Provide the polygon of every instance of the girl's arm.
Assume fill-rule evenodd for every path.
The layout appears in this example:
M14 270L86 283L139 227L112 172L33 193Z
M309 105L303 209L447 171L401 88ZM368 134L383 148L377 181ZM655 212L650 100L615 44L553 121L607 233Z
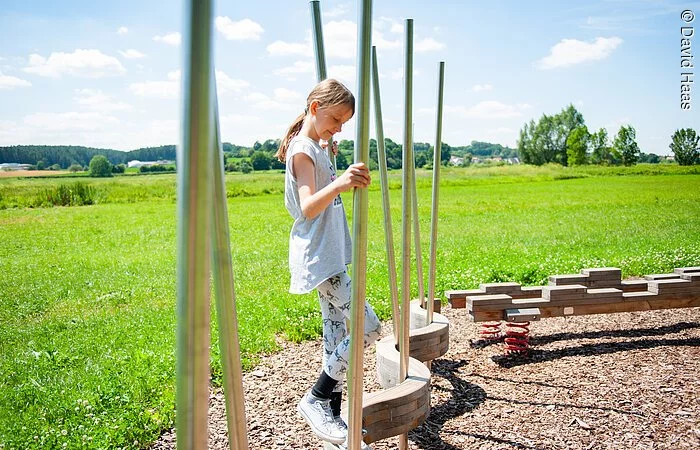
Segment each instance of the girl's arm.
M293 160L294 174L297 180L298 189L302 212L305 218L310 219L314 218L329 206L336 196L355 187L360 188L365 188L370 184L371 180L367 166L363 163L352 164L343 174L331 183L318 191L316 191L314 171L314 163L308 155L301 153L292 156Z

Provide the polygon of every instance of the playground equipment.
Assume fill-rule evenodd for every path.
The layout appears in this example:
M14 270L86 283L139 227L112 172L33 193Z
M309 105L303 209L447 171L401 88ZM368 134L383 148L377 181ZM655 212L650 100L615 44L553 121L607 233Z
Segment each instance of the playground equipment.
M248 449L233 277L221 145L219 137L218 115L212 58L212 34L213 12L211 0L188 2L184 46L185 54L183 70L184 89L183 96L182 142L178 149L178 187L177 330L177 347L176 416L178 448L204 449L208 444L207 417L209 394L209 312L210 268L213 264L219 335L230 450Z
M188 1L185 40L182 140L178 152L177 381L176 385L177 441L180 448L202 449L207 447L207 418L209 394L209 301L211 264L215 286L230 450L247 450L246 426L228 222L212 52L213 7L210 0ZM415 190L414 164L412 153L412 56L413 22L406 19L405 109L406 113L404 148L402 306L394 305L395 336L378 346L377 368L385 390L363 396L363 340L366 267L368 200L366 189L356 189L353 194L353 239L352 300L350 324L351 349L348 382L349 401L346 405L349 428L347 447L354 450L360 449L363 427L367 430L364 440L370 442L401 434L400 448L408 447L405 433L425 420L430 408L430 371L423 363L445 354L448 344L448 324L446 319L433 311L432 297L425 310L418 304L410 305L410 258L411 188ZM371 0L361 0L358 12L358 45L357 130L355 144L355 161L369 163L369 119ZM326 78L318 1L313 1L311 6L315 32L318 78ZM434 168L439 171L439 147L442 104L443 62L440 72L438 129ZM385 154L383 181L385 208L389 212ZM431 243L431 276L434 277L434 255L436 231L434 227ZM375 101L380 116L378 84L375 53ZM437 213L437 186L433 186L433 214Z
M483 322L481 336L485 339L499 339L503 336L500 331L501 320L506 321L505 341L507 351L521 353L529 351L529 323L543 318L680 308L700 306L700 267L675 268L673 273L648 275L638 280L622 280L620 268L600 268L582 269L580 274L550 276L548 286L524 287L517 283L482 283L479 289L445 291L452 308L467 308L473 322Z

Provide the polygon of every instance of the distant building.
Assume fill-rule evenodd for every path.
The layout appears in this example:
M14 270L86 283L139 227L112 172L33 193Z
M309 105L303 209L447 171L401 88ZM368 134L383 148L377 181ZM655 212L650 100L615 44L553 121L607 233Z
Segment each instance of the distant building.
M32 165L31 164L9 163L0 163L0 170L3 171L29 170L30 169Z
M464 158L453 156L451 156L449 162L451 165L456 166L460 166L463 164Z
M175 161L164 160L152 161L144 161L144 162L137 160L132 160L127 163L128 168L138 168L146 166L161 165L171 165L175 164Z

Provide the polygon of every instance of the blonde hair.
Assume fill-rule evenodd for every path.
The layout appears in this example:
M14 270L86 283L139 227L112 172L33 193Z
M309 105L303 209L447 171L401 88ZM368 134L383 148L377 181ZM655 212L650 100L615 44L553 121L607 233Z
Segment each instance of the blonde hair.
M286 153L290 142L301 130L304 120L309 111L309 107L313 101L318 101L320 107L330 107L338 105L346 105L350 106L353 116L355 111L355 99L353 95L347 87L335 79L326 79L317 84L311 91L307 98L305 111L299 115L288 129L285 136L282 140L275 156L282 162L286 162Z

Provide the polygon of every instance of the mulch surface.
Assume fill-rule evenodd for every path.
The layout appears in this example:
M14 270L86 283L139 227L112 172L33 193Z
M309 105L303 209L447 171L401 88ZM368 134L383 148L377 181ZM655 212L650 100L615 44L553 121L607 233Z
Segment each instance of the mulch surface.
M439 450L466 449L700 449L700 308L546 319L531 325L532 353L527 357L504 356L503 343L486 344L478 340L479 325L468 321L466 310L447 307L442 312L450 320L450 351L440 359L433 362L431 413L426 422L409 434L410 449ZM313 341L300 344L281 342L282 351L263 358L256 369L243 375L250 449L321 449L321 445L296 412L296 405L301 396L314 382L320 366L321 342ZM226 424L222 392L215 391L211 394L209 447L215 449L227 449ZM371 348L365 355L365 390L379 390L375 380L374 352ZM169 431L153 446L154 450L175 448L175 432ZM372 444L375 450L397 448L397 439L393 438ZM383 335L391 333L387 324Z

